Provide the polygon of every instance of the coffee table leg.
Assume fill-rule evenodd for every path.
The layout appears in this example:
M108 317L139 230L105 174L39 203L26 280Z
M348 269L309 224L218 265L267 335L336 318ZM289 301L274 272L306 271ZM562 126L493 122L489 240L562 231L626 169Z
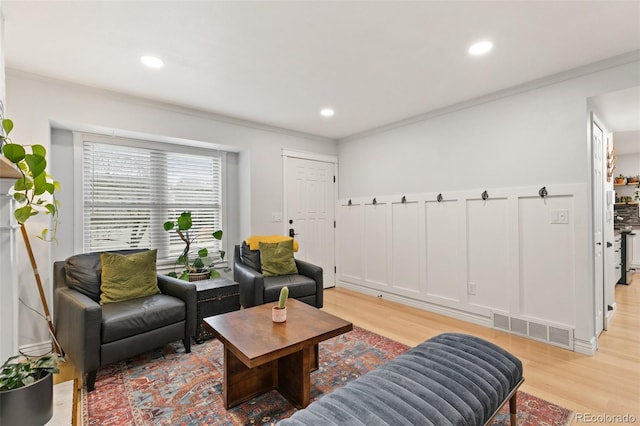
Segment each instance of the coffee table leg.
M297 408L303 408L310 404L310 375L311 367L314 363L315 351L313 346L307 346L303 350L278 359L278 378L277 387L279 392Z
M224 368L223 391L225 409L228 409L259 395L269 391L275 387L275 378L274 374L275 362L269 363L253 368L249 368L242 363L232 352L225 348L224 351Z

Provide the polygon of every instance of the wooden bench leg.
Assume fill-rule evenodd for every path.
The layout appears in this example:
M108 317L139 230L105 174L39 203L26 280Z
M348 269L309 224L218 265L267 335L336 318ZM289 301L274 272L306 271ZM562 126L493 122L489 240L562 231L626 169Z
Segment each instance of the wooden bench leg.
M517 424L517 391L513 393L513 394L509 401L510 416L510 420L511 426L516 426Z

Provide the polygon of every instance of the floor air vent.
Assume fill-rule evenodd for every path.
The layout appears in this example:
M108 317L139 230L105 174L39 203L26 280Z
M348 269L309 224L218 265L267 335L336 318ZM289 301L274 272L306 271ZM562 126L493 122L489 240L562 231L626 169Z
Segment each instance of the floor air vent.
M492 319L493 327L502 330L552 344L558 346L573 350L574 349L573 334L573 329L569 329L545 324L533 321L497 313L492 313Z

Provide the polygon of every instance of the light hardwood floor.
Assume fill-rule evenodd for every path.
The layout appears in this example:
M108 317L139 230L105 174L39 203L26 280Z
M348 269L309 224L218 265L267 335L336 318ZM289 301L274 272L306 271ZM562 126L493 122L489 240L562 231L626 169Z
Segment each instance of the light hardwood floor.
M359 326L408 345L413 346L442 332L460 332L475 335L494 342L515 355L523 361L525 381L521 388L526 392L568 408L577 413L588 413L592 415L619 415L632 414L640 423L640 274L636 274L630 286L616 286L616 312L607 331L603 332L599 340L600 346L595 356L587 356L521 337L442 316L379 298L372 297L341 288L325 290L324 310L348 320ZM65 363L56 379L56 383L73 379L75 372L71 363Z
M408 345L412 346L443 332L460 332L478 336L493 342L517 356L523 363L525 381L521 390L568 408L577 413L588 413L592 415L617 415L632 414L640 423L640 274L635 274L631 286L616 285L616 299L617 309L608 330L602 333L599 340L599 348L595 356L588 356L500 331L491 329L420 310L383 299L367 296L346 289L336 288L325 291L324 310L348 320L359 326Z

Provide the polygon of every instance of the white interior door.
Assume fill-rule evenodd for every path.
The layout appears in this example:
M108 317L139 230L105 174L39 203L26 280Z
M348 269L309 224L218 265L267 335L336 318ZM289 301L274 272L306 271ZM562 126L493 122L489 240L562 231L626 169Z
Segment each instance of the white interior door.
M285 217L286 233L295 237L299 244L299 251L295 254L296 258L321 266L324 274L323 278L324 288L335 286L335 207L336 203L335 180L336 162L294 157L285 153L284 158L285 196Z
M592 146L592 177L593 199L593 227L594 257L595 305L596 336L600 334L604 327L604 271L603 240L604 182L604 146L603 142L604 138L604 133L592 115L591 124Z

